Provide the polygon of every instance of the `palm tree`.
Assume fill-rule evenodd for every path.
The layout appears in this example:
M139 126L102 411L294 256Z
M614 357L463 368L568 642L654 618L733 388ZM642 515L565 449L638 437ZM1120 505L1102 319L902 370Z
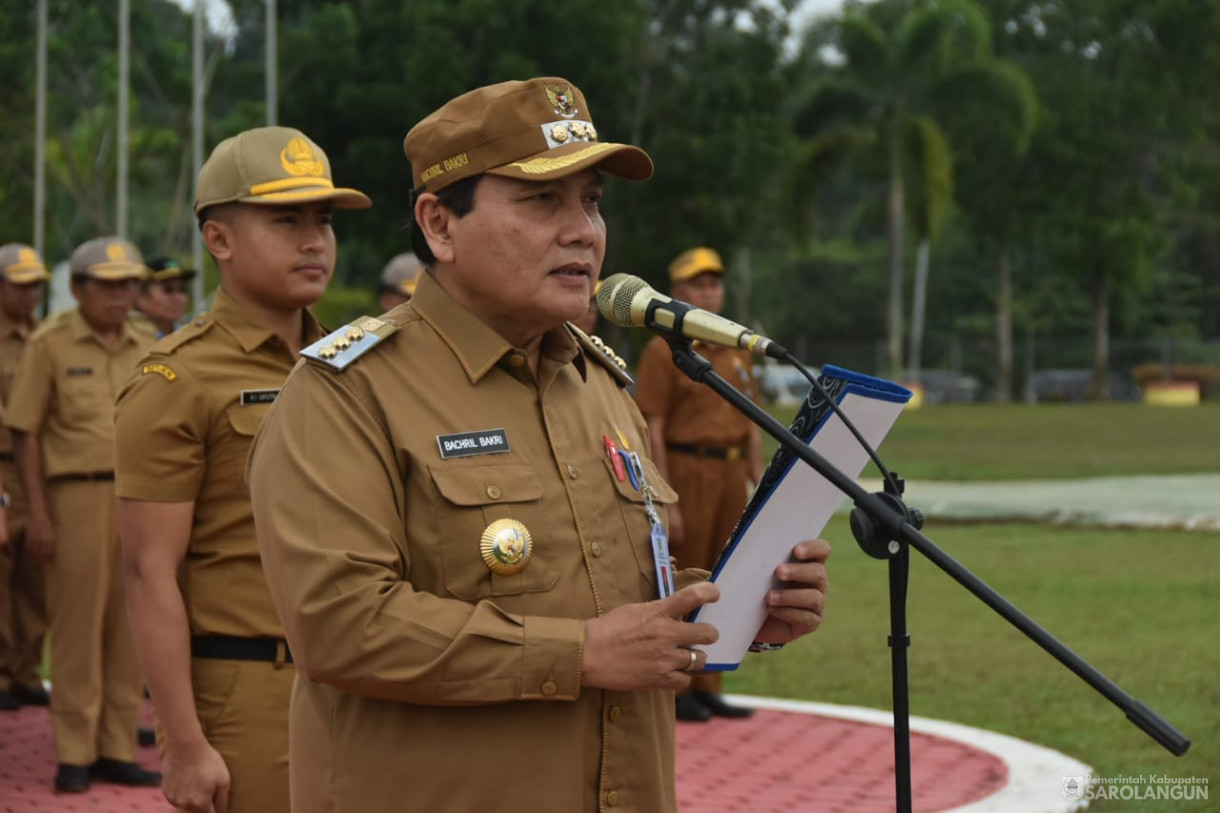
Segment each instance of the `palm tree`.
M1014 66L992 57L989 23L983 10L971 0L939 0L905 7L899 19L886 21L883 5L849 12L838 24L835 41L843 63L812 88L797 117L797 132L804 141L793 178L794 201L799 212L828 171L864 157L884 164L887 174L886 214L888 239L887 360L891 376L901 368L904 276L903 266L908 194L914 200L914 230L920 242L911 365L918 367L930 247L953 197L952 152L942 124L956 112L951 95L970 88L987 90L985 97L969 96L1003 115L1027 116L1023 131L1033 131L1033 88Z

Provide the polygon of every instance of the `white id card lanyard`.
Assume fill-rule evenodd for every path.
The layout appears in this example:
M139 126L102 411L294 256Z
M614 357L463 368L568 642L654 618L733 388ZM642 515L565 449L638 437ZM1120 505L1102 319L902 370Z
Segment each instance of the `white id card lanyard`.
M630 452L628 456L633 470L639 483L651 529L651 542L657 581L659 597L664 598L674 593L675 588L667 535L652 497L652 486L647 482L642 464L637 452Z

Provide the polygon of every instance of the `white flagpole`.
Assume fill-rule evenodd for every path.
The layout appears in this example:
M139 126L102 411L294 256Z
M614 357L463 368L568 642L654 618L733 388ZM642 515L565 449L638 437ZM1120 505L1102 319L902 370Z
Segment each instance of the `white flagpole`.
M47 26L47 0L38 0L37 9L36 80L36 107L35 164L33 235L34 247L45 260L46 156L46 122Z
M277 57L277 23L276 0L264 0L266 9L265 66L267 126L274 126L278 124Z
M204 143L204 106L203 45L204 15L203 0L195 0L193 24L192 65L193 87L192 114L193 191L192 202L198 199L198 174L203 162ZM203 252L201 234L196 224L192 229L192 266L197 272L192 282L192 301L196 312L202 312L204 303Z
M127 214L128 192L128 136L130 21L130 0L119 0L119 70L117 144L118 149L116 203L116 234L122 238L127 238L128 234Z

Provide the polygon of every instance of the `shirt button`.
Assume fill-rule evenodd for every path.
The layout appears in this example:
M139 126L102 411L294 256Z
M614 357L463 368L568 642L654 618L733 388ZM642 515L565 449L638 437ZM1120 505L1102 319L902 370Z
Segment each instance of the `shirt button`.
M594 557L600 557L602 554L602 546L597 542L593 542L590 547L592 553Z
M578 479L578 469L570 464L567 468L567 471L571 479Z
M490 499L497 500L501 498L502 494L501 490L495 484L487 486L486 493Z
M508 362L512 367L519 368L525 365L525 360L522 355L515 353L509 355Z
M618 706L613 706L609 711L609 718L611 722L618 723L622 716L622 708Z
M616 791L610 791L607 795L606 799L607 805L613 807L619 805L621 801L621 795Z
M548 680L542 685L541 690L544 696L550 697L555 695L558 687L552 680Z

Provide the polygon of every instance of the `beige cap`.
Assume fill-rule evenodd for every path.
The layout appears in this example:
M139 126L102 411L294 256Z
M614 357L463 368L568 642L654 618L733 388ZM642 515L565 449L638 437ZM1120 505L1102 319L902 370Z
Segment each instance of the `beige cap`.
M697 247L681 253L670 265L668 271L670 282L673 283L685 281L707 272L723 274L724 268L720 255L713 249L705 247Z
M19 285L48 280L51 276L38 252L33 248L24 244L12 243L0 247L0 272L8 282Z
M414 253L407 252L397 255L389 261L383 270L381 276L381 287L388 289L395 290L407 296L413 296L419 274L423 266Z
M298 130L285 127L265 127L248 130L220 142L200 169L195 214L210 206L231 202L272 205L287 205L332 199L337 208L363 209L371 206L371 200L358 190L334 187L329 161L323 150Z
M109 236L91 239L77 247L70 259L71 276L81 276L102 280L144 279L149 273L139 249L133 244L116 236Z
M548 180L572 174L592 166L631 180L644 180L652 176L653 162L643 150L633 146L599 141L586 100L580 90L563 78L547 77L521 81L511 81L478 88L455 98L414 126L407 135L403 145L412 169L415 192L435 192L466 177L484 173L527 180Z
M157 257L147 261L146 265L150 272L149 279L154 282L159 282L167 280L180 278L188 281L194 278L197 273L194 269L183 268L179 262L171 258L165 257Z

